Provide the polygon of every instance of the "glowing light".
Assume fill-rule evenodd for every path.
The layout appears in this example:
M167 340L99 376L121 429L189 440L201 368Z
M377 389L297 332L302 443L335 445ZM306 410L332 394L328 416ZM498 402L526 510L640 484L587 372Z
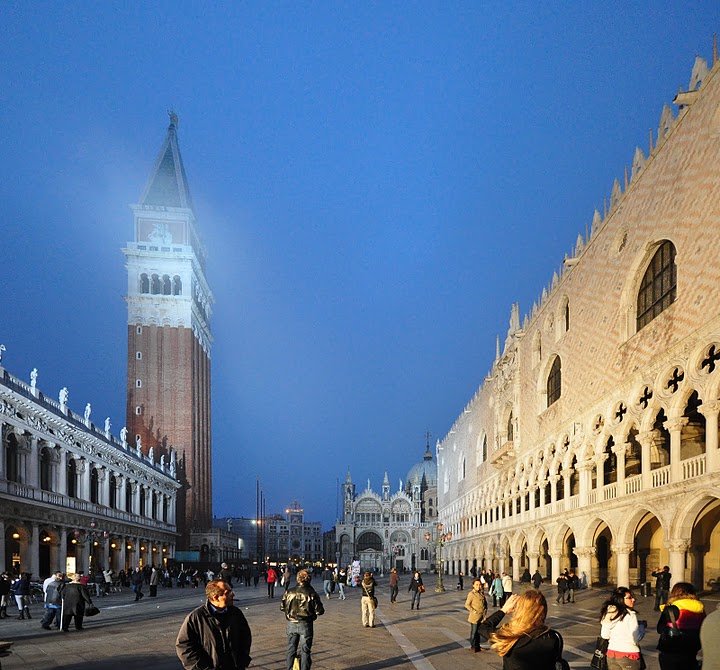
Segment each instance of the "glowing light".
M20 537L19 533L16 532L12 534L12 538L16 540L20 538Z

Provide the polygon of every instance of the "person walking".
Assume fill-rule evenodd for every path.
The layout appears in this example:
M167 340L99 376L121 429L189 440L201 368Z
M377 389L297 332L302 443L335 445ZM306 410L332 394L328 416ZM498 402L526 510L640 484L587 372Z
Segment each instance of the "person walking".
M568 584L567 576L565 572L562 572L556 580L557 586L557 593L556 602L559 604L564 604L566 603Z
M329 567L330 566L325 566L321 577L323 581L323 587L324 593L327 599L331 599L331 585L333 577L332 572Z
M270 566L267 571L267 582L268 598L274 598L274 592L276 583L278 580L278 576L275 570Z
M396 568L392 568L390 574L389 580L390 592L390 604L396 604L399 588L399 576L397 572Z
M11 587L19 612L18 619L32 619L29 608L30 598L30 589L31 573L22 572L19 578L13 582Z
M512 595L513 589L513 581L511 576L504 572L503 571L501 582L502 580L503 598L503 602L507 601L508 598Z
M282 598L281 607L287 620L287 631L288 641L286 659L286 670L292 670L297 653L300 648L300 670L310 670L312 662L311 653L314 634L314 621L320 616L324 614L324 608L321 599L311 585L311 574L305 569L298 571L296 578L297 586L286 590Z
M636 600L631 590L626 587L618 587L611 593L610 597L603 605L601 611L601 637L608 640L606 656L608 670L640 670L642 662L640 649L638 645L645 634L647 623L638 619L634 606Z
M419 571L415 570L409 585L408 590L411 594L411 610L414 608L418 610L420 609L420 603L421 595L425 590L422 578Z
M150 597L156 597L157 595L158 586L160 581L160 573L153 564L151 571L149 585Z
M474 653L481 652L479 630L479 625L485 617L487 610L487 603L484 595L482 582L479 578L475 578L472 583L472 587L465 601L465 607L469 612L468 621L471 625L470 636L470 650Z
M62 600L61 609L61 627L64 632L68 632L70 623L74 618L75 630L83 630L83 621L85 613L86 605L93 605L86 585L82 584L80 574L75 573L72 578L71 582L65 585L61 593Z
M65 585L63 579L63 574L60 572L56 572L44 582L44 603L45 611L41 623L41 627L46 630L51 630L51 624L55 621L55 628L59 630L61 623L62 591Z
M284 591L287 592L290 587L290 585L292 574L289 565L286 565L283 575L282 582L284 587Z
M502 583L502 579L499 573L495 573L492 577L490 584L490 594L493 598L493 607L502 607L504 604L504 595Z
M8 618L7 609L11 601L11 589L12 583L10 577L7 572L3 572L0 575L0 618Z
M660 605L665 604L668 599L672 575L669 571L669 566L665 565L662 569L658 568L650 574L656 579L656 587L654 611L660 611Z
M361 582L361 586L363 593L361 600L361 606L362 622L364 627L374 627L376 601L375 596L375 591L376 583L372 574L368 571L366 571Z
M531 575L528 568L526 567L523 572L520 578L520 583L524 589L530 588L531 580Z
M542 576L537 568L536 570L532 576L532 582L533 586L535 589L539 589L542 584L543 580Z
M572 568L567 575L567 603L575 603L575 593L578 587L578 578Z
M141 567L136 567L131 576L132 589L135 594L135 602L141 600L144 596L142 589L144 582L144 575L140 568Z
M459 590L463 591L464 589L464 573L461 571L459 571L458 576L457 590Z
M671 589L666 605L661 605L661 615L657 624L657 631L660 635L657 648L659 652L659 662L661 670L684 670L697 667L697 654L701 647L700 638L700 630L706 615L704 605L697 598L695 587L691 584L686 582L678 582Z
M555 630L549 628L545 623L547 615L547 602L543 594L538 590L528 589L520 595L511 595L500 609L488 616L479 627L481 635L490 639L492 649L503 659L502 670L555 670L557 661L560 657L563 644L562 636ZM513 619L497 628L505 615L513 612Z
M184 619L176 640L176 653L185 670L244 670L252 663L250 655L252 636L248 622L240 609L234 605L234 593L230 584L222 580L211 580L206 587L206 603L194 610Z
M345 590L345 586L347 585L347 574L345 570L341 568L339 571L337 580L339 593L339 600L346 600Z

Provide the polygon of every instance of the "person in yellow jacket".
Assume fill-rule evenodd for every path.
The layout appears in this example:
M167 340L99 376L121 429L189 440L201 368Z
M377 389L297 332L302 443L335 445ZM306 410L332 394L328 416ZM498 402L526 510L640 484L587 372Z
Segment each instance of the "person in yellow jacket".
M469 612L468 621L471 625L470 640L470 650L474 653L481 652L479 630L479 624L484 620L487 610L487 603L484 597L482 580L479 578L475 578L472 584L472 588L468 594L465 603L465 607Z

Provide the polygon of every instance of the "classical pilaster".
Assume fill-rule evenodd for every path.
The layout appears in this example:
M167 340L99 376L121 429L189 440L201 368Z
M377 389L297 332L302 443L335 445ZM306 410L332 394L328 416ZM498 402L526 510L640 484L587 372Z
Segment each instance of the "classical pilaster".
M625 545L620 544L612 546L616 556L617 574L617 580L616 582L618 586L629 586L630 577L629 574L629 561L630 553L634 550L634 545L630 544Z
M140 511L140 502L141 488L140 484L136 481L132 481L131 486L132 510L127 510L139 515Z
M675 539L669 541L667 545L669 550L669 566L672 577L671 588L676 583L686 581L685 575L686 553L689 548L691 543L690 539Z
M76 459L77 467L77 471L79 475L80 482L79 485L78 498L86 500L90 500L90 484L91 464L87 459L82 458L80 459ZM87 563L83 569L87 571Z
M57 544L56 558L53 566L56 571L66 572L67 554L67 533L68 529L63 525L56 526L58 539Z
M688 422L688 418L682 416L672 418L665 422L664 426L670 434L670 464L671 482L676 483L682 481L681 440L682 429Z

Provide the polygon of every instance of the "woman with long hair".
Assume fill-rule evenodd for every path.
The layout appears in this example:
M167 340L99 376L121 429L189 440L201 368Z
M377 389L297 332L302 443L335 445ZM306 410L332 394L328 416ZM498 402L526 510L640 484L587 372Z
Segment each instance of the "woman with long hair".
M602 606L600 619L601 623L601 637L608 640L608 645L606 657L608 670L639 670L641 666L641 653L638 644L645 634L647 622L638 620L637 613L634 608L635 598L631 590L626 587L618 587L611 593L610 597Z
M660 670L684 670L697 667L696 656L701 647L700 640L700 628L706 615L704 606L697 598L694 586L686 582L679 582L674 585L669 594L667 604L661 606L661 615L657 624L657 631L660 635L658 643Z
M530 589L519 595L511 595L501 608L486 618L484 622L479 626L481 635L488 638L492 644L491 649L497 652L503 659L503 670L555 670L555 663L561 656L562 638L558 632L551 629L545 624L547 613L547 601L541 592ZM507 613L513 613L513 618L498 629L495 629Z

